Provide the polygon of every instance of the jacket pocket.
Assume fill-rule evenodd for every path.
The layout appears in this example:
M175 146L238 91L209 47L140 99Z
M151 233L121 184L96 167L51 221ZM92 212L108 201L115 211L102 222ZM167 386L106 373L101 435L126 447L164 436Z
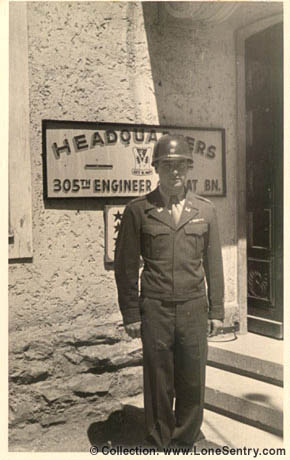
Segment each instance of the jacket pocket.
M188 251L193 251L194 257L198 258L202 256L202 253L204 249L204 245L205 235L208 231L208 223L188 223L184 226L185 238L186 245Z
M142 247L143 245L144 256L153 259L162 259L167 258L169 250L170 234L170 230L160 225L160 226L147 225L142 228Z

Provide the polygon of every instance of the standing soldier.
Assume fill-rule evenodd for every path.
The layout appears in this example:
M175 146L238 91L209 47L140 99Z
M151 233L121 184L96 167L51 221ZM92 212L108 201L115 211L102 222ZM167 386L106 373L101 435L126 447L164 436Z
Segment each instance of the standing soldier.
M116 245L115 262L115 273L118 292L118 298L126 332L133 338L141 336L143 347L144 403L147 434L146 444L162 448L170 445L188 447L203 437L200 430L203 416L208 319L213 335L221 325L224 315L223 299L224 289L221 249L215 207L211 202L187 190L185 186L188 169L193 164L192 153L184 136L168 135L162 136L155 144L152 163L159 176L159 186L152 192L131 201L125 209ZM144 262L139 290L140 255ZM175 395L175 412L172 406Z

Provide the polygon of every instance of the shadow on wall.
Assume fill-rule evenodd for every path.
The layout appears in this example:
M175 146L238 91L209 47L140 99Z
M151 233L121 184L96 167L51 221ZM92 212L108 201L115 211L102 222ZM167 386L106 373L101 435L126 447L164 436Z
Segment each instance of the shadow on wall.
M167 97L170 92L170 87L171 75L173 71L173 77L176 81L176 73L181 74L180 73L180 69L176 72L176 63L173 57L174 50L171 50L171 53L168 52L168 42L165 29L162 25L160 19L162 12L162 6L156 2L142 2L144 23L148 46L154 91L155 99L159 122L161 124L173 124L174 116L168 116L171 110L169 98ZM171 94L171 98L174 97L174 90ZM177 47L177 42L175 44Z
M98 198L93 197L91 198L79 198L53 199L51 198L44 200L45 209L73 210L78 212L85 211L103 211L105 205L126 205L133 198L123 197L118 197L102 198L98 197Z
M197 92L203 92L198 86L194 84L194 80L198 64L198 58L203 52L204 45L198 37L198 31L190 28L190 32L183 26L175 26L178 20L169 16L162 2L143 2L142 7L148 46L157 112L160 124L168 124L174 126L192 126L195 124L193 102L198 96Z

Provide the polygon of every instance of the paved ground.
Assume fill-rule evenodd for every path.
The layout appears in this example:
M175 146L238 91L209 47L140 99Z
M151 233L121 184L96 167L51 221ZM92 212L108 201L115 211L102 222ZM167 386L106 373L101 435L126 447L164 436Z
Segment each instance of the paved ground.
M105 445L140 446L144 437L144 421L143 398L141 394L133 398L129 398L124 401L124 409L113 413L106 422L100 422L79 417L70 419L64 424L43 428L36 424L27 425L14 431L13 438L10 443L10 452L78 452L89 453L91 446L96 445L100 446ZM199 444L199 448L205 448L222 446L237 447L275 448L283 446L283 442L279 437L206 410L204 418L203 431L207 439Z

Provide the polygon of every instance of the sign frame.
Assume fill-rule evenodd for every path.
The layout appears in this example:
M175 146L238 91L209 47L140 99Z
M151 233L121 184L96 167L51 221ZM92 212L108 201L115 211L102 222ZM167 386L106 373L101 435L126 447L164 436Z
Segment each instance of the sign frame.
M227 192L226 175L226 155L225 132L225 128L209 127L197 127L187 126L165 125L137 124L128 123L80 121L68 120L44 119L42 121L42 145L43 167L43 195L45 200L58 200L62 199L67 200L73 200L98 199L111 201L118 199L135 198L141 195L132 194L122 195L103 195L75 196L49 196L48 191L48 169L47 165L48 160L47 147L47 131L49 128L60 129L81 129L91 129L95 128L101 130L112 129L119 130L126 129L130 130L139 129L162 131L178 130L183 131L187 131L194 130L199 131L220 133L221 139L221 169L222 191L218 193L204 194L197 192L199 194L206 197L225 197Z

